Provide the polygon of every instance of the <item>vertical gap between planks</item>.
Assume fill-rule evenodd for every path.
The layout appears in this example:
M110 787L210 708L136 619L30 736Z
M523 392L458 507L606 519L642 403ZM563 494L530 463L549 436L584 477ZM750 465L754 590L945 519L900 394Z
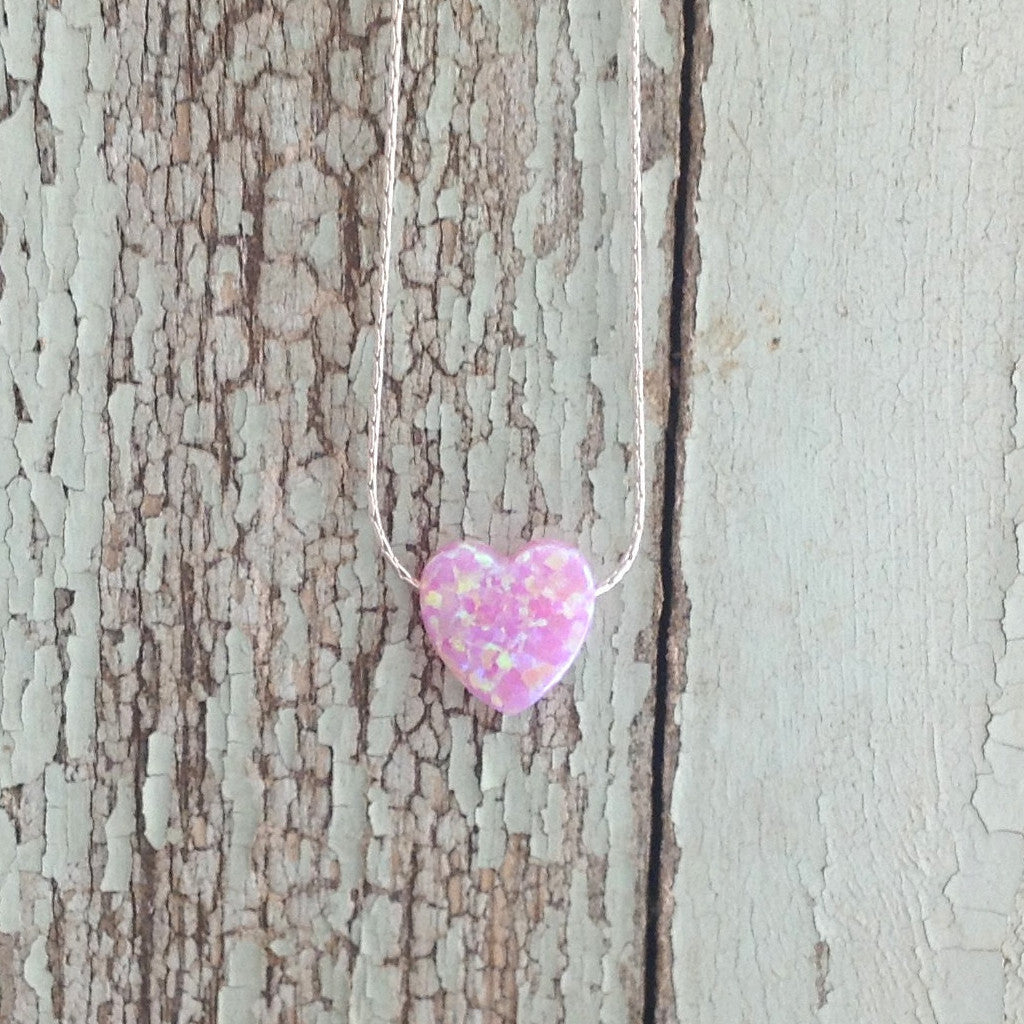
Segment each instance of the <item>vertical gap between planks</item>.
M704 118L701 91L711 57L712 42L707 0L683 0L683 59L681 76L679 173L674 219L673 273L669 330L669 402L664 437L664 485L660 555L663 601L658 624L651 786L651 827L648 862L643 1024L655 1024L672 1019L671 992L671 877L679 858L674 844L666 846L666 794L680 755L678 727L670 712L685 686L684 657L688 626L689 604L681 571L678 531L681 510L684 451L683 439L689 426L689 387L700 257L696 223L696 201L703 150Z

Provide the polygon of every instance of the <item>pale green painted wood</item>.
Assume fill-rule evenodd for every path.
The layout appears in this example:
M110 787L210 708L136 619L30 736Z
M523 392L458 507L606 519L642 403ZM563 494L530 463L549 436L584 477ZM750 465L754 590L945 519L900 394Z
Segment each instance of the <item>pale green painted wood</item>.
M366 520L364 447L370 376L369 293L377 246L380 117L387 22L375 2L0 1L0 474L0 608L5 609L0 736L0 1018L25 1022L141 1019L216 1022L619 1021L636 1018L642 999L660 480L655 479L644 555L622 588L602 601L588 651L570 680L534 715L503 723L473 707L425 654L411 594L384 570ZM387 487L398 550L414 564L436 543L463 531L505 546L538 532L578 539L598 567L612 565L629 538L628 240L623 17L617 0L555 4L445 2L410 4L394 314L396 342L388 400ZM678 11L645 2L647 347L652 466L663 430L680 54Z
M686 448L682 558L692 607L686 693L677 709L684 749L673 793L674 838L679 848L672 943L675 1019L691 1024L901 1021L1001 1024L1022 1019L1021 927L1024 838L1018 554L1013 532L1020 522L1020 376L1024 204L1020 174L1024 104L1017 71L1024 37L1014 5L992 0L970 4L757 5L711 0L714 57L703 97L708 128L698 211L702 258L692 384L692 426Z

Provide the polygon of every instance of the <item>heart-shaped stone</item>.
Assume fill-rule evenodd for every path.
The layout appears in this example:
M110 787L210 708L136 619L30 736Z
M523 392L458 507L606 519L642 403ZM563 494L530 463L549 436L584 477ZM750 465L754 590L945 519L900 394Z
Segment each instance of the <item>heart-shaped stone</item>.
M467 540L446 546L430 558L421 575L419 592L421 613L426 632L445 664L472 694L506 715L521 712L534 704L562 678L581 647L592 621L595 594L592 574L582 554L571 546L547 540L530 543L510 560L485 545Z

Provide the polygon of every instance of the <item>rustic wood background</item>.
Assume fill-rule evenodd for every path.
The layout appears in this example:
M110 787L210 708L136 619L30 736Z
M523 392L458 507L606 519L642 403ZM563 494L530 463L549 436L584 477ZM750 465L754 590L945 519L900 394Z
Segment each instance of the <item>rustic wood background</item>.
M1024 611L1014 527L1024 520L1024 362L1024 173L1024 98L1018 69L1024 34L1019 5L999 0L929 5L878 0L857 4L711 2L714 53L703 94L707 130L697 213L701 255L679 559L691 604L685 693L675 708L683 752L671 791L672 833L681 853L673 879L672 1000L680 1024L752 1022L1003 1024L1024 1020Z
M647 354L652 498L642 557L621 588L602 599L586 651L566 681L532 713L506 720L471 703L426 652L411 593L383 566L366 520L365 457L388 9L375 0L0 0L0 551L0 1022L11 1022L749 1024L900 1022L1007 1024L1024 1019L1024 594L1015 531L1024 518L1023 167L1020 11L1006 0L944 5L643 0ZM628 540L630 432L625 20L621 0L409 0L384 488L398 552L415 569L438 543L465 534L508 548L541 534L578 541L601 573Z

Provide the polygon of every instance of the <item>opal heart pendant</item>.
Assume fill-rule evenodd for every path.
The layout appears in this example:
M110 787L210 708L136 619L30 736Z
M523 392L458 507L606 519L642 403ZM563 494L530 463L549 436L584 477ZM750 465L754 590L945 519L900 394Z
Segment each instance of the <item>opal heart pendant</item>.
M573 547L554 541L534 541L509 560L481 543L466 541L445 546L428 561L421 575L419 590L421 614L426 632L443 661L469 692L502 713L515 714L532 706L562 678L576 656L588 632L593 614L595 589L591 571L582 555Z

